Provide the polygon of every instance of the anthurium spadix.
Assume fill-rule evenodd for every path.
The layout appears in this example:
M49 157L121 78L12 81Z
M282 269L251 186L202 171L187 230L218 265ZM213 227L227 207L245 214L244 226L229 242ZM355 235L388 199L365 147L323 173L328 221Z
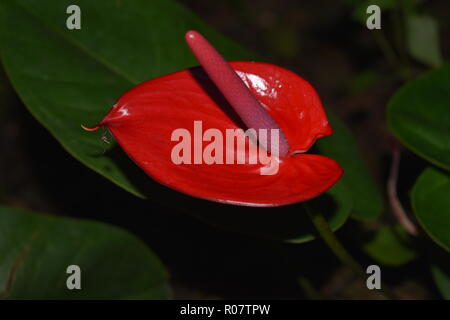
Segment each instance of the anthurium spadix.
M271 64L245 61L227 62L197 31L189 31L186 35L186 42L202 66L177 72L144 82L124 94L97 126L85 129L94 130L104 125L131 158L152 178L162 184L191 196L229 204L253 206L277 206L308 200L326 191L338 181L342 174L342 170L338 163L331 159L320 155L304 153L313 145L316 139L333 134L318 95L310 84L293 72Z

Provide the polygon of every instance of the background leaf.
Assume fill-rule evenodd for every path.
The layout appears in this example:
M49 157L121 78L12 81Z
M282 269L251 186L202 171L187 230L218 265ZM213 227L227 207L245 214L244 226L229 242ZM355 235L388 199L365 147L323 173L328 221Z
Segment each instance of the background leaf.
M413 260L417 255L411 245L411 239L405 230L399 225L393 226L384 226L377 231L373 239L364 245L363 249L371 258L380 263L387 266L401 266Z
M450 189L450 175L435 168L429 167L418 178L413 188L411 195L414 212L418 220L424 229L434 241L448 251L450 251Z
M406 29L408 49L410 55L417 60L431 67L437 67L442 65L443 60L442 58L439 40L439 29L437 21L434 17L426 15L421 15L411 14L406 16Z
M388 121L391 129L399 140L409 148L424 158L441 167L450 170L450 70L450 63L446 65L406 84L392 97L388 104Z
M450 278L449 274L446 274L442 269L435 265L431 265L431 273L434 281L439 291L442 295L443 299L450 300Z
M319 139L315 144L320 153L325 155L337 161L343 167L344 171L343 180L353 196L353 209L351 215L354 218L364 220L374 219L380 215L383 209L383 199L379 189L375 184L366 167L360 154L355 140L352 136L350 132L339 118L329 110L326 111L334 132L332 136Z
M142 242L132 235L118 228L95 222L35 214L21 210L0 206L0 297L9 299L168 299L167 273L158 259ZM68 290L66 286L67 275L66 270L69 265L78 265L81 269L81 290Z

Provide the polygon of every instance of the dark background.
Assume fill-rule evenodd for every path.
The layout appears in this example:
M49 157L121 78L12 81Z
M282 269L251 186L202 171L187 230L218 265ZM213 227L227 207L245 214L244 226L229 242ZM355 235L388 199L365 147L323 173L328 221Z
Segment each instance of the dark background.
M3 203L42 212L94 219L119 225L132 232L148 243L168 268L176 298L259 298L294 299L311 297L303 282L298 280L301 273L307 277L324 298L381 298L376 294L370 293L349 271L342 267L320 240L301 245L282 244L229 232L212 227L193 217L150 201L141 200L127 193L73 159L28 112L9 86L2 71L0 99L0 196ZM312 83L319 93L324 104L333 109L348 125L356 138L367 163L380 187L384 188L389 168L392 140L385 124L385 109L387 100L402 83L392 67L386 60L371 33L363 26L352 19L350 7L334 0L299 1L295 0L231 0L225 1L195 0L181 0L185 5L221 32L257 53L264 60L293 70ZM394 288L400 297L417 299L438 297L430 278L425 253L416 260L401 268L383 268L383 279ZM390 213L387 209L382 218L373 223L359 224L349 220L336 234L364 265L374 263L361 253L358 244L360 234L392 220ZM406 150L402 150L399 193L407 209L408 192L418 174L425 166L425 162ZM437 17L440 23L442 53L444 57L450 56L450 1L425 1L422 10ZM383 15L382 25L388 39L392 39L393 13ZM425 70L412 61L411 76ZM423 248L423 252L433 249Z

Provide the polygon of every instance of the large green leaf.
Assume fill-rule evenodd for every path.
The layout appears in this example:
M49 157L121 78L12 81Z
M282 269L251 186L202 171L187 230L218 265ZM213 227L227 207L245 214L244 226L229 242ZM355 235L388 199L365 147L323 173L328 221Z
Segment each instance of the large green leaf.
M9 299L168 299L167 275L160 261L142 242L132 235L118 228L95 222L35 214L21 210L0 206L0 297ZM68 290L66 283L68 277L67 268L71 265L78 265L81 270L81 289Z
M394 133L401 142L418 154L428 160L437 165L450 171L450 63L446 65L406 84L390 100L388 106L388 121L391 128Z
M413 210L418 220L424 229L434 241L450 252L450 249L450 187L450 175L430 166L418 178L414 186L411 194Z
M79 125L94 125L106 114L120 95L140 82L198 64L184 42L184 33L190 29L201 30L228 59L247 59L247 53L206 26L191 13L173 1L161 0L135 0L131 1L91 0L19 0L15 1L1 0L0 4L1 24L0 31L2 61L13 85L30 111L58 140L72 155L86 165L132 193L143 197L143 193L128 172L135 170L134 166L115 145L105 145L101 139L101 133L84 132ZM66 25L66 8L73 4L79 5L81 12L81 30L67 30ZM103 152L107 146L108 152Z
M339 162L344 170L343 180L349 189L353 196L353 206L352 217L359 219L366 220L373 219L379 216L383 209L383 198L378 188L370 175L358 150L358 147L350 132L338 117L333 113L327 110L328 117L334 132L332 136L319 139L316 144L318 150L323 154Z

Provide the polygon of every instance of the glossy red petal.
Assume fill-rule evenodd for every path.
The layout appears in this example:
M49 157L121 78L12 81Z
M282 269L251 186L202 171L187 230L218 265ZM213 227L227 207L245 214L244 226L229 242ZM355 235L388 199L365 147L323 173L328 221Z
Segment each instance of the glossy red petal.
M306 200L315 197L330 188L342 176L342 168L333 160L319 155L297 154L307 150L317 138L333 133L319 99L313 88L304 80L290 71L270 64L251 62L231 62L232 66L285 133L291 149L288 156L279 158L278 172L273 175L261 175L262 164L204 164L175 164L171 157L173 147L179 143L171 140L173 130L180 128L187 129L194 140L194 121L202 121L202 133L211 128L219 129L226 138L226 129L237 129L243 126L223 97L200 67L174 73L142 83L123 95L101 123L108 128L122 147L137 164L154 179L164 185L193 196L219 202L256 206L274 206L288 204ZM249 149L237 151L239 155L244 154L249 159ZM225 162L226 144L223 140L224 158ZM201 146L203 150L210 142L203 142ZM247 148L252 143L247 140Z
M251 62L231 62L232 66L244 80L245 83L250 87L252 92L276 121L280 127L285 133L290 145L290 152L305 152L311 147L318 138L331 135L332 131L321 102L314 88L305 80L296 74L286 69L271 64Z

